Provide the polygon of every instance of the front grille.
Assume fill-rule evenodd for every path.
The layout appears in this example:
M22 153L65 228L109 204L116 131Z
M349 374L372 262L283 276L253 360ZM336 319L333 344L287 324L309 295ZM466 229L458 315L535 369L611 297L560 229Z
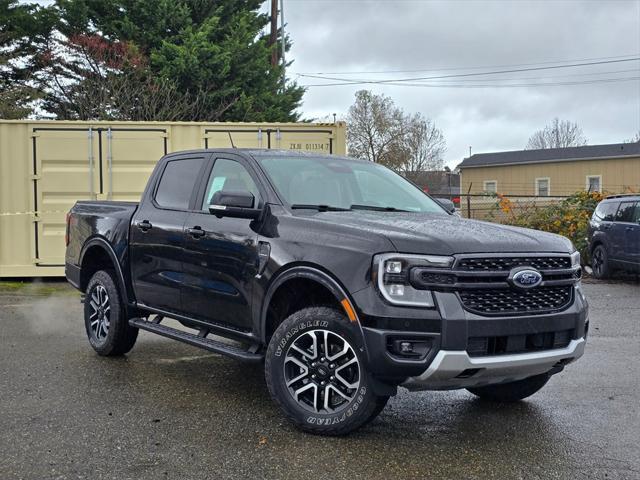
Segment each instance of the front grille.
M471 271L509 271L514 268L522 266L529 266L541 271L548 270L568 269L571 268L571 259L567 256L551 256L539 257L469 257L460 259L454 268L458 270Z
M560 310L569 305L572 298L572 286L561 286L557 287L538 287L528 291L516 291L509 289L490 289L462 290L458 293L465 309L469 311L483 315L499 315L537 313L547 313Z
M574 329L567 330L521 335L470 337L467 344L467 353L472 357L523 353L564 348L568 346L574 335Z

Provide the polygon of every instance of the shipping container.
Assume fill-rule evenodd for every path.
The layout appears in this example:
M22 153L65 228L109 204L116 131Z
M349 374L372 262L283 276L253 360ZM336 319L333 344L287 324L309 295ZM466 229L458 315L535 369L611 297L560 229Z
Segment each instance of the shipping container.
M234 147L296 150L342 155L346 153L345 124L341 122L327 124L309 123L238 123L120 122L40 121L0 121L0 277L64 276L64 242L66 213L77 200L138 200L157 161L166 153L197 148L221 148Z

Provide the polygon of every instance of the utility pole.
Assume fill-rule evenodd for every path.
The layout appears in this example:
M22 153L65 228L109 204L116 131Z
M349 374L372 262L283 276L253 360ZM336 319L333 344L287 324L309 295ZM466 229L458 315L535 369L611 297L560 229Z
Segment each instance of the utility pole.
M282 87L284 92L286 85L286 78L285 69L286 63L285 59L286 43L285 29L284 6L284 0L280 0L280 9L281 31L281 51L282 73Z
M278 20L278 0L271 0L270 32L269 42L271 49L271 66L273 67L277 66L278 62L278 53L276 44L277 40Z

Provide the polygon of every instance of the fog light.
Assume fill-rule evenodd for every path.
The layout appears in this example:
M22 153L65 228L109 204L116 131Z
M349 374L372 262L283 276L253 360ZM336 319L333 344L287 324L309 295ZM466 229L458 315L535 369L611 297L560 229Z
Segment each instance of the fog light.
M400 343L400 352L404 354L413 352L413 347L411 343L412 342L406 342L406 341Z
M392 273L396 274L401 273L402 269L402 262L398 261L387 261L385 264L385 269L386 273Z
M404 292L405 288L404 285L400 284L391 284L393 285L389 285L389 294L393 296L404 296Z

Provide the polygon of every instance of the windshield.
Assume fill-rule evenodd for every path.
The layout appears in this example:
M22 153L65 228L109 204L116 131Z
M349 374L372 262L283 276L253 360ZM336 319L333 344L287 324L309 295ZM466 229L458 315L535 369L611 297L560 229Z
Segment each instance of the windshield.
M412 184L386 167L370 162L327 157L294 157L256 156L282 198L294 208L332 207L329 209L358 209L371 210L446 213L442 207Z

